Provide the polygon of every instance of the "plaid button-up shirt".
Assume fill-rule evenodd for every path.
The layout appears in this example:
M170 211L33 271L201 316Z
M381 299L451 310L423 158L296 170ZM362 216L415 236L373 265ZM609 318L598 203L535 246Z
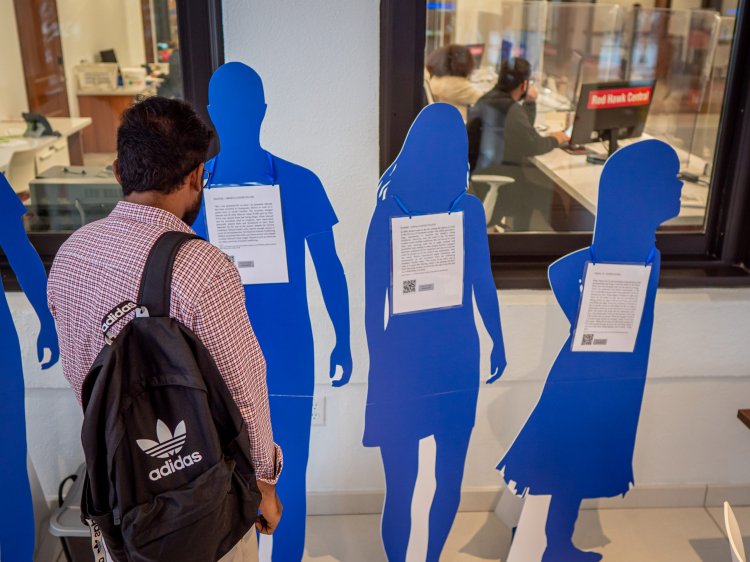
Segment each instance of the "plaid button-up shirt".
M83 381L104 343L100 321L117 305L127 300L136 302L142 273L150 250L160 235L167 231L193 232L185 223L168 211L121 201L106 219L84 226L70 237L57 253L48 281L48 303L58 327L63 372L80 402ZM243 417L249 434L253 459L258 479L274 484L281 470L282 458L280 449L274 444L270 419L265 361L245 310L245 295L238 271L223 253L204 240L188 241L180 250L174 264L170 315L194 332L212 355ZM115 336L127 321L116 324L112 332Z

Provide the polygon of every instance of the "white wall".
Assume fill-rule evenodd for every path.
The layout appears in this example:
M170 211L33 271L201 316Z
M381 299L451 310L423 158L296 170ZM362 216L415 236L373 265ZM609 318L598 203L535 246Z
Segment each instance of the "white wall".
M732 483L750 485L747 461L750 456L750 433L736 418L737 409L750 406L750 347L746 344L750 326L750 290L662 290L658 296L652 354L635 456L635 469L637 485ZM496 385L481 387L478 416L467 463L465 488L476 490L499 488L500 478L493 466L511 443L538 399L548 368L567 334L564 319L549 291L505 291L499 295L509 363L508 371ZM312 302L317 347L318 397L326 396L326 426L314 427L308 480L311 492L347 491L368 492L382 489L382 471L376 450L361 447L366 392L367 360L361 328L363 291L356 249L345 242L348 237L358 237L366 227L366 209L353 215L362 221L336 231L337 241L349 275L354 329L355 372L351 385L333 390L326 382L326 353L332 342L331 330L316 288ZM35 340L38 325L31 308L21 294L7 294L21 338L26 369L28 441L31 455L46 493L53 494L61 477L73 471L82 458L79 442L81 412L58 367L44 373L36 367ZM348 196L329 182L329 192L338 210L340 199L364 198L366 188ZM488 352L488 340L482 331L482 346ZM483 354L483 364L487 369L487 353Z
M14 4L13 0L0 0L0 66L2 70L2 77L0 81L0 118L16 118L20 119L21 113L28 110L28 104L16 20Z
M145 52L140 4L138 0L110 0L102 2L95 0L57 0L58 13L70 104L71 115L78 116L77 85L73 68L82 62L95 62L95 57L101 50L114 49L121 67L139 66L145 62Z
M496 14L500 14L502 10L502 3L495 0L457 0L455 42L461 44L469 44L477 42L481 39L477 36L479 12L485 12Z
M327 398L326 425L313 428L309 478L310 492L382 490L382 470L377 451L361 447L368 363L363 328L363 244L374 202L377 179L378 143L379 39L378 0L311 2L302 3L225 0L224 9L227 60L241 60L255 67L264 78L269 109L263 132L264 147L317 171L341 220L334 232L350 285L355 372L350 386L332 390L327 381L327 362L334 336L313 275L310 280L311 306L316 345L317 396ZM635 456L636 479L639 485L726 483L749 484L750 432L735 418L738 407L750 407L750 289L662 290L657 299L653 350ZM509 363L508 371L496 385L481 387L477 422L467 462L466 490L499 489L501 479L493 467L518 432L539 396L544 377L567 333L564 320L549 291L505 291L499 295ZM47 494L54 494L60 478L74 469L81 457L78 439L81 415L58 369L43 374L34 365L35 319L23 296L11 293L10 301L22 338L27 369L29 443L32 456ZM482 330L483 366L487 367L487 337Z

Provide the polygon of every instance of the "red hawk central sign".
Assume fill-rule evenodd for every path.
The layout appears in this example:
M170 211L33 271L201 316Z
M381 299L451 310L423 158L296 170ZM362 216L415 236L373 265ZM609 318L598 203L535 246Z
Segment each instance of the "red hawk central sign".
M636 87L590 91L588 99L588 109L604 109L647 105L650 103L653 89L650 85L645 87Z

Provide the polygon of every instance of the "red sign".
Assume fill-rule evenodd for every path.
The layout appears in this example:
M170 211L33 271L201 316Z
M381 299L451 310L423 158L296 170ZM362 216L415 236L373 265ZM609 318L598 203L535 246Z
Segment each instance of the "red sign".
M647 105L650 103L653 90L653 87L634 87L630 88L613 89L590 91L588 99L588 109L603 109Z

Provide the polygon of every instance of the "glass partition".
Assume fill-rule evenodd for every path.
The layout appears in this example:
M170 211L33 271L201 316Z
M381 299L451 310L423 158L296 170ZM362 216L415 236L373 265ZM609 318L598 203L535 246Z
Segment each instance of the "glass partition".
M698 163L699 155L694 152L693 142L698 124L698 118L707 96L707 88L718 36L719 16L713 11L683 11L639 8L631 10L629 15L633 23L631 56L628 64L630 77L637 79L654 80L656 84L654 95L645 129L648 134L665 140L677 149L682 163L694 173L703 175L705 165ZM714 126L713 137L717 136L718 120Z
M719 11L657 8L652 6L610 3L598 4L508 1L480 9L460 1L452 5L452 33L445 41L428 43L428 52L449 43L471 46L475 67L466 80L479 92L477 101L463 109L441 90L434 100L452 103L465 111L472 155L480 155L472 165L471 190L485 202L489 233L501 235L507 232L586 232L593 228L601 167L613 148L652 137L669 143L678 153L684 185L681 214L662 228L673 231L702 232L705 224L716 143L734 31L734 17L722 17ZM503 60L514 66L519 59L529 62L528 84L516 90L498 80ZM512 112L511 125L506 130L503 119L516 104L523 108L536 139L529 142L530 132L518 133L517 113ZM597 106L596 97L604 99L609 95L635 96L617 114L609 105ZM572 134L571 145L560 146ZM500 121L490 115L499 110Z
M697 118L693 138L691 142L691 154L704 161L706 166L705 175L710 176L714 160L721 114L729 69L730 56L736 21L736 17L721 17L719 24L719 30L709 74Z
M141 96L159 95L180 99L184 98L176 0L114 0L106 2L91 0L58 0L54 2L9 0L0 4L0 60L4 75L0 93L0 169L28 209L25 219L27 229L32 232L71 232L86 223L105 217L121 197L121 190L113 174L112 165L116 152L116 133L121 114Z

